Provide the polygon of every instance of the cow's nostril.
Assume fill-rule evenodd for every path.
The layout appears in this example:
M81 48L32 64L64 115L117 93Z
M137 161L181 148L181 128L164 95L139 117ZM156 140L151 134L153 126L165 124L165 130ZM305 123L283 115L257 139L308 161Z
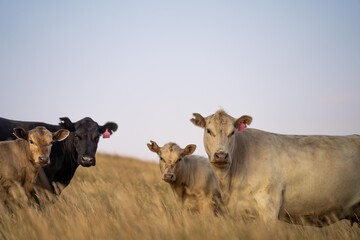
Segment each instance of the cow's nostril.
M90 162L94 159L92 157L82 156L83 161L86 162Z
M214 155L214 161L219 162L227 162L229 158L229 154L225 152L221 152L223 151L220 152L216 152Z
M80 164L85 167L95 166L96 162L96 159L93 157L85 156L81 156L81 159L79 163L77 164Z
M167 173L163 175L163 179L166 181L175 181L176 179L176 175L171 173Z

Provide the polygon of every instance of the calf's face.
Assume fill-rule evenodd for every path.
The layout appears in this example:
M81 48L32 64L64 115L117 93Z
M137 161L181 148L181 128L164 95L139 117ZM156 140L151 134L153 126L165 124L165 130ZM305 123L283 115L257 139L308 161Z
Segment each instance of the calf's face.
M26 141L29 147L30 160L36 165L44 166L50 163L50 155L51 151L52 143L56 141L61 141L68 137L70 131L63 129L61 129L53 133L49 131L44 127L39 126L26 132L23 128L14 128L14 134L17 138L22 139Z
M231 156L231 152L235 144L235 135L239 128L241 124L249 125L252 121L252 117L245 115L237 119L235 119L226 113L222 110L220 110L215 113L205 118L199 114L194 112L193 117L190 121L194 124L204 129L204 134L203 138L204 144L205 149L209 158L210 163L217 168L226 169L230 167L232 161Z
M192 144L187 145L184 149L180 148L177 144L173 143L166 143L163 147L159 147L156 142L151 141L147 145L150 151L157 153L159 157L160 170L162 174L162 179L169 183L174 183L177 179L177 175L181 174L182 170L182 160L185 156L193 153L196 149L196 145Z

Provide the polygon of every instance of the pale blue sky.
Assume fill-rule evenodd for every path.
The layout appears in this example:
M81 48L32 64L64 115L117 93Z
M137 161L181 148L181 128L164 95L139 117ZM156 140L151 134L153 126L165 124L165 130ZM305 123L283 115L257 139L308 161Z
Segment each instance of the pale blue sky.
M103 139L99 144L99 151L153 160L158 158L145 147L148 140L155 140L160 145L173 140L183 146L191 142L198 145L197 154L205 155L202 140L203 132L189 121L195 111L207 116L222 107L235 118L247 113L254 118L252 127L272 132L295 134L326 134L333 135L360 134L360 0L312 1L35 1L0 0L0 77L1 83L0 106L2 117L23 120L34 120L57 124L59 117L67 116L76 121L86 116L91 117L101 125L110 120L118 123L119 129L109 140Z

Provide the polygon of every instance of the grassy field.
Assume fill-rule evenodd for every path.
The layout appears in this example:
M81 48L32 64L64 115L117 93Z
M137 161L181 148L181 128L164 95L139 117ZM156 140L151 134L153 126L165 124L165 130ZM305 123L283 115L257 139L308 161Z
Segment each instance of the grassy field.
M324 228L305 227L278 222L274 223L255 222L245 224L235 216L219 218L208 215L191 215L182 211L168 185L160 179L159 164L115 156L98 154L97 166L87 169L80 167L71 183L55 203L46 205L42 210L27 208L16 210L10 215L1 210L0 215L0 239L141 239L261 239L360 239L360 228L351 226L346 220Z

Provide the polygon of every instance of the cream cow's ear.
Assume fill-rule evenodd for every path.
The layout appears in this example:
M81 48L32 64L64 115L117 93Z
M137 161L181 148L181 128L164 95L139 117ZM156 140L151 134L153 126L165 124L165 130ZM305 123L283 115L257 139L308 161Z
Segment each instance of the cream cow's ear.
M181 155L182 155L183 158L184 156L192 154L195 150L196 149L196 145L194 144L190 144L186 146Z
M150 140L150 143L147 143L147 145L150 151L154 152L158 154L159 154L160 150L160 148L155 141Z
M191 122L195 125L202 128L205 128L206 123L205 118L198 113L193 113L194 118L190 119Z
M253 119L252 118L252 117L247 115L243 115L234 122L234 126L236 129L240 129L239 128L242 123L246 125L247 126L251 124Z

